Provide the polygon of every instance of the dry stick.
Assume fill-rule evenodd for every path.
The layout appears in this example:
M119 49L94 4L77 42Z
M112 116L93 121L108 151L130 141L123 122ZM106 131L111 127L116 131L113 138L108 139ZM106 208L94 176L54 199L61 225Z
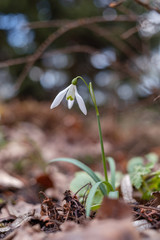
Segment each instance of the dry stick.
M134 34L138 32L139 29L138 26L135 26L131 28L126 31L122 34L121 33L121 38L125 40L126 39L130 37Z
M149 5L149 4L142 2L140 1L142 0L135 0L135 2L136 2L140 5L141 5L147 9L149 10L153 10L158 12L159 13L160 13L160 9L157 8Z
M95 54L93 53L99 52L99 50L94 48L87 45L74 45L76 46L71 46L54 50L47 52L40 57L43 58L48 58L52 56L53 54L62 53L69 53L78 52L82 52L90 54ZM21 64L29 62L33 60L33 56L31 54L30 56L13 59L11 59L4 61L0 62L0 68L4 68L7 67Z
M19 77L16 84L16 89L18 90L20 87L23 81L27 75L29 71L38 58L39 59L43 52L57 39L65 33L75 28L91 24L104 22L109 21L104 17L92 17L94 18L90 18L80 19L75 21L67 24L58 29L57 31L53 33L39 46L37 50L32 56L32 60L28 63L27 63ZM126 16L123 16L123 21L127 21L125 20L128 19ZM129 18L129 21L135 21L135 18Z
M120 5L126 1L124 0L120 0L116 2L114 1L109 4L109 7L114 8L118 7Z
M31 29L48 28L59 27L61 27L67 24L77 21L78 20L68 20L62 19L64 20L59 20L43 21L33 22L23 26L25 27L29 27ZM95 17L89 18L92 20L90 21L99 22L130 22L138 20L136 15L132 16L118 15L114 20L114 17L110 16L111 19L108 19L104 17L98 16L100 17ZM95 18L95 20L97 19L98 21L94 21ZM79 19L82 20L86 20L84 19Z
M121 41L122 40L118 38L118 39L114 36L111 35L109 31L105 28L105 29L94 24L95 25L89 26L87 28L100 36L104 37L104 38L110 42L126 55L127 57L131 56L135 56L135 51L132 50L125 42Z
M88 27L87 28L91 30L100 36L104 37L105 39L109 41L127 56L128 59L130 56L135 57L137 56L134 50L133 50L124 42L120 39L118 39L110 34L110 32L105 29L94 24ZM139 79L139 74L135 74L132 70L132 74L131 72L131 68L130 70L128 64L125 64L125 66L121 66L121 71L123 71L122 69L125 67L127 72L131 75L137 78L138 77ZM131 58L131 60L132 64L137 66L134 61L133 62ZM138 69L139 71L141 70L139 69ZM114 64L113 65L114 67Z
M73 22L73 20L63 19L62 20L58 20L42 21L37 21L29 23L28 24L23 26L23 28L37 29L42 28L50 28L63 26L71 22Z
M49 51L42 55L41 57L42 59L51 57L53 55L59 53L66 53L81 52L85 53L90 54L100 53L100 50L94 48L86 45L74 45L76 46L65 47L67 48L62 48L55 50ZM25 63L32 61L32 54L31 56L18 58L16 59L12 59L1 62L0 63L0 68L4 68L6 67L13 66ZM135 71L133 72L125 65L123 63L123 69L121 64L117 62L113 62L111 66L110 67L115 70L120 72L121 74L122 72L126 75L127 74L133 78L136 79L137 77L137 75Z
M128 75L135 80L137 80L139 83L140 79L140 74L134 71L129 67L127 63L121 64L118 62L113 62L111 66L109 67L112 69L118 71L121 75L123 72L124 76Z
M91 47L87 45L74 45L76 46L71 46L64 48L59 49L50 51L45 53L42 57L42 58L46 58L51 56L56 53L72 53L77 52L81 53L81 52L89 54L93 54L101 51L93 47Z
M142 208L150 210L154 210L158 212L160 212L160 209L155 207L149 206L139 205L133 204L129 204L129 206L136 208Z

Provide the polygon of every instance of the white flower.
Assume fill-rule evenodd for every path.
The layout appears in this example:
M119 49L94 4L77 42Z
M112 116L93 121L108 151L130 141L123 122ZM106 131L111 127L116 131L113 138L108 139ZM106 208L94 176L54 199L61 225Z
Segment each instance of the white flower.
M76 85L72 84L71 84L57 95L51 105L50 109L52 109L56 107L60 104L63 99L66 93L66 99L68 102L68 108L71 109L74 103L75 98L76 98L78 105L80 109L85 115L87 114L87 110L84 102L82 98L79 94L77 90L77 89Z

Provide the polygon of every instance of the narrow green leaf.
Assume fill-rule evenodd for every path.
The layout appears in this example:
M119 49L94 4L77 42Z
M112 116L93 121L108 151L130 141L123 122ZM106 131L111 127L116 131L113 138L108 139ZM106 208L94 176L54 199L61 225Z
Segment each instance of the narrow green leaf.
M101 204L94 204L96 205L92 205L91 210L94 211L98 210L100 208Z
M111 173L111 184L113 188L114 191L115 189L115 183L116 169L115 162L113 158L109 157L107 157L106 160L108 161Z
M89 84L89 89L92 100L95 105L96 103L95 95L93 89L91 81Z
M113 187L112 186L109 182L104 181L102 182L106 185L107 189L107 195L108 195L110 191L114 191Z
M49 164L56 162L66 162L71 163L82 169L84 171L89 174L90 178L91 176L92 178L95 182L100 182L101 180L99 178L88 166L81 162L75 159L69 158L58 158L56 159L51 160L50 159ZM102 190L103 195L107 195L107 192L103 184L101 184L100 186L101 192Z
M119 192L117 191L110 191L108 197L112 199L118 199L119 197Z
M90 213L92 205L93 199L98 187L104 182L101 181L96 183L95 183L91 189L88 195L86 203L86 216L89 217L90 215Z

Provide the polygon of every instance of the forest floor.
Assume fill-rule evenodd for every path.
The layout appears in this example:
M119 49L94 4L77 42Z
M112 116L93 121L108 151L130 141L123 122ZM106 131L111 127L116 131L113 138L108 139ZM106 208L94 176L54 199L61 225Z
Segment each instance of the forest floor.
M1 122L0 129L0 239L26 240L30 239L39 240L46 239L64 240L77 239L79 240L84 239L115 240L160 239L160 212L159 208L160 204L160 199L159 192L155 195L156 205L152 200L146 203L140 200L135 207L134 202L126 203L120 193L120 200L113 200L105 198L100 209L90 219L86 219L84 206L80 203L78 198L72 192L68 191L70 187L70 182L73 179L75 172L80 170L73 165L68 163L60 163L48 164L49 160L59 157L69 157L78 159L86 164L96 171L103 173L101 161L99 141L95 115L92 111L86 116L72 110L70 111L62 106L52 111L49 109L50 103L38 102L31 100L20 102L19 100L15 100L10 103L0 105ZM104 140L104 146L106 155L114 158L116 162L116 168L124 174L127 172L127 163L130 158L136 156L141 156L154 151L160 158L160 131L159 124L160 116L158 112L143 105L139 105L134 108L123 111L101 109L102 115L101 121ZM136 194L135 188L133 195ZM134 220L141 220L140 222Z

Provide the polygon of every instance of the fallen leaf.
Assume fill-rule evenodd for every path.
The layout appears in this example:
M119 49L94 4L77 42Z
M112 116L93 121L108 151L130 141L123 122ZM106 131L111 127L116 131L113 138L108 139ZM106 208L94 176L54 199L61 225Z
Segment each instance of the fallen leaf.
M11 187L19 189L20 188L24 187L24 186L23 182L16 178L10 175L6 172L2 170L0 170L0 177L1 175L0 186L2 187L9 188Z
M109 218L118 219L128 218L131 217L131 211L128 205L123 202L120 200L114 199L110 199L105 197L102 202L102 204L96 215L96 218L99 219L105 219Z

